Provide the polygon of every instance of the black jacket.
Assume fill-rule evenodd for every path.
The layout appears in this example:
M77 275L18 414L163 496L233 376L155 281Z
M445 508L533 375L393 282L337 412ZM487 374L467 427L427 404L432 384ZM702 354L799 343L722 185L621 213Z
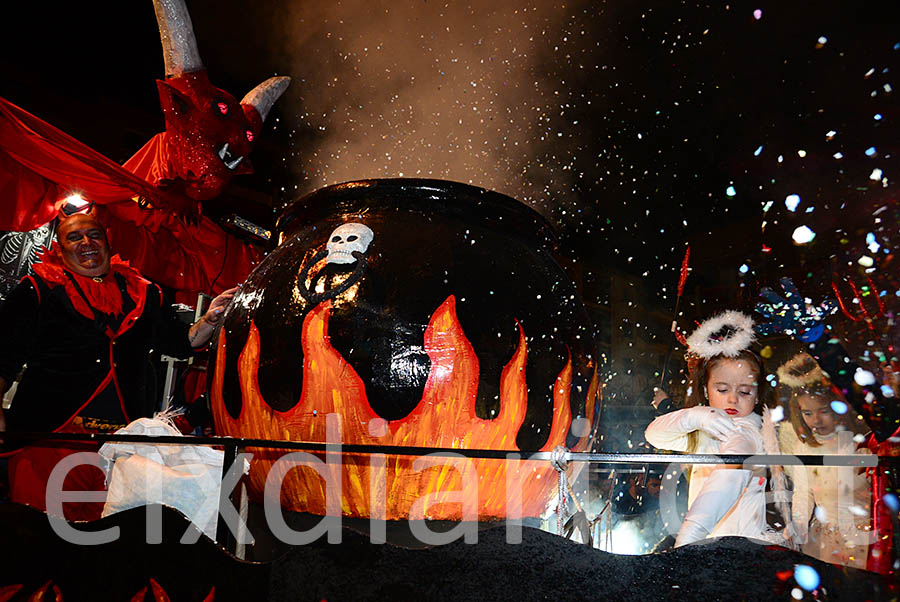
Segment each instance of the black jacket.
M169 305L163 303L161 290L153 284L147 284L143 308L139 309L140 299L130 299L121 286L125 314L134 313L115 336L98 319L90 320L75 310L63 286L50 287L39 275L24 278L0 309L0 330L3 342L0 346L0 376L12 383L23 364L27 366L7 415L7 429L23 431L51 431L59 428L75 415L100 419L115 424L124 424L139 417L151 415L158 405L155 368L151 358L161 352L174 357L187 357L191 352L188 336L189 326L178 319Z

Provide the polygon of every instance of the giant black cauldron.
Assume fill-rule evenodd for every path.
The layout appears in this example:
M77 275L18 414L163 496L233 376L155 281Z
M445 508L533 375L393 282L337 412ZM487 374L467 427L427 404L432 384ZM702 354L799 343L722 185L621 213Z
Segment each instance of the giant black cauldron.
M592 327L574 286L553 256L555 237L548 223L534 211L510 197L471 186L438 180L388 179L350 182L321 189L294 202L277 221L282 243L252 273L223 319L210 372L210 390L216 426L221 435L325 442L325 414L340 414L343 443L530 451L564 445L580 451L588 446L595 414L599 411L596 354ZM345 456L342 477L341 513L350 516L369 516L373 494L386 497L386 518L406 518L415 500L428 493L433 502L424 517L458 519L466 503L476 503L481 519L506 516L505 491L508 469L522 477L524 515L537 515L545 505L554 481L550 467L534 461L475 460L474 471L442 466L413 471L411 458L388 456L387 466L373 473L367 457ZM326 514L322 479L308 467L283 471L282 505L294 510ZM278 454L257 450L250 481L257 498Z

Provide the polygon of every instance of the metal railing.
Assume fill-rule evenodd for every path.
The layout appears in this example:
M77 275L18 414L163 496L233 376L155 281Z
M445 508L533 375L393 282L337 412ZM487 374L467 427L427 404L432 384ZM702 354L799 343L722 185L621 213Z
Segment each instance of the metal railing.
M248 448L278 449L342 455L373 455L463 457L473 459L524 460L549 462L560 475L560 496L564 496L565 472L569 463L602 464L606 469L633 472L639 465L645 468L651 464L668 464L743 465L750 460L752 466L781 466L785 464L785 455L645 453L572 452L560 447L552 451L528 451L392 446L316 442L211 436L160 436L125 434L16 432L7 432L3 434L5 440L29 443L42 442L76 442L101 444L109 442L222 447L224 451L222 475L226 474L240 454ZM900 456L852 455L790 455L792 465L874 468L885 464L897 467L900 463ZM230 530L222 522L221 516L216 540L229 551L235 550L236 543ZM226 499L232 501L230 493Z

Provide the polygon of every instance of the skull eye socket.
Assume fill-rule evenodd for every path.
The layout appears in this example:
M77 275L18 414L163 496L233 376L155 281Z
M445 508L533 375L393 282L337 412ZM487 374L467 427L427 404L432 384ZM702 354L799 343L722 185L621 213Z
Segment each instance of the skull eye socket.
M219 111L222 115L227 115L228 113L228 104L223 101L217 101L216 105Z
M246 130L245 134L246 134L247 141L252 143L254 139L254 136L252 131L250 130Z
M331 240L331 242L337 242L341 240L341 237L339 236L334 236Z
M350 235L347 239L348 242L352 242L358 239L358 236L354 235Z

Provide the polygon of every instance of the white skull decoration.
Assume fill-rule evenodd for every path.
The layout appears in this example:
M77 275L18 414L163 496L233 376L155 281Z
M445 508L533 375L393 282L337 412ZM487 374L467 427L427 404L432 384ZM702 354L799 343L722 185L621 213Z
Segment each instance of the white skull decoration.
M352 255L353 252L365 253L374 238L374 233L370 228L361 223L345 223L335 229L330 235L326 247L328 252L326 262L338 264L350 264L356 262L357 258Z

